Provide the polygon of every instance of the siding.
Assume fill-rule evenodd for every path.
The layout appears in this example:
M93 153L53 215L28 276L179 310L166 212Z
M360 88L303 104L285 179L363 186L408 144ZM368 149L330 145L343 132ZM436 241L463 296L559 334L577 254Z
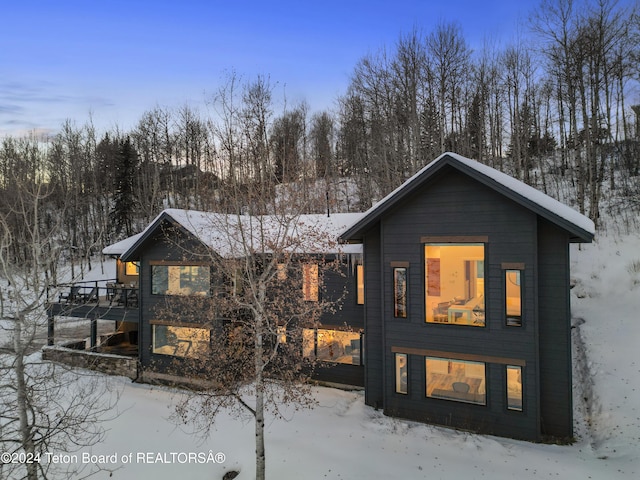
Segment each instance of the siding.
M387 300L382 305L384 332L383 352L384 372L384 412L399 416L485 432L521 438L537 439L539 411L537 392L536 302L537 218L535 214L469 177L451 168L446 168L427 183L422 189L382 218L382 292L372 292ZM423 244L420 238L425 236L488 236L485 251L485 298L486 326L482 328L425 323L424 262ZM409 396L394 394L394 373L392 347L423 349L517 359L525 362L525 412L507 412L504 365L487 363L487 406L481 406L425 397L424 357L410 354ZM506 327L504 317L504 283L501 265L506 262L525 263L524 283L523 327ZM391 262L409 262L408 319L393 318ZM365 266L370 251L366 243ZM371 335L370 323L367 319L367 336Z
M384 304L381 286L381 278L380 257L381 253L380 232L379 226L367 232L364 238L364 253L365 297L365 316L364 320L365 330L364 362L365 366L365 403L370 406L383 407L384 377L384 338L382 314Z
M357 305L357 281L355 269L356 263L361 261L359 255L345 256L338 272L334 271L326 271L323 276L323 282L325 289L324 293L327 300L337 302L335 312L328 312L323 314L320 320L320 324L335 325L346 325L357 331L364 328L364 305Z
M539 298L540 322L539 326L540 348L540 374L541 430L543 434L561 438L569 438L573 436L572 421L573 406L572 401L572 380L570 322L569 264L568 235L542 219L539 223L539 241L540 249L539 272Z

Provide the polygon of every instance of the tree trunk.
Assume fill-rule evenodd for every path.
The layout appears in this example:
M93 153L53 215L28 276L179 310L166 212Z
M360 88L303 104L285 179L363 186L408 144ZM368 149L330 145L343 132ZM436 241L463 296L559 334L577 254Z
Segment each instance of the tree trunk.
M24 348L22 344L22 326L24 323L24 313L18 313L13 331L14 352L16 357L15 362L16 388L17 411L20 427L21 445L27 455L35 459L35 445L33 439L32 429L29 423L28 417L29 407L25 367L24 360ZM27 477L30 480L37 480L37 466L36 462L26 463Z
M265 450L264 427L265 423L264 416L264 387L263 383L264 379L263 374L264 365L263 350L263 336L264 330L263 326L264 322L262 318L256 318L256 326L258 333L255 338L255 370L256 374L255 411L255 415L256 467L256 480L265 480L266 460Z

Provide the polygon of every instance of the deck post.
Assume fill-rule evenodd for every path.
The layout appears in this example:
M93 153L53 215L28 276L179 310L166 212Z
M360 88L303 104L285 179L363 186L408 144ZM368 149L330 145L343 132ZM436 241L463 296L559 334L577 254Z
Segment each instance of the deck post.
M95 317L91 319L90 345L90 350L92 351L96 351L97 345L97 320Z
M54 320L55 316L54 316L50 307L49 308L47 314L48 317L47 322L48 326L47 331L48 331L47 336L47 345L49 346L53 346L54 344Z

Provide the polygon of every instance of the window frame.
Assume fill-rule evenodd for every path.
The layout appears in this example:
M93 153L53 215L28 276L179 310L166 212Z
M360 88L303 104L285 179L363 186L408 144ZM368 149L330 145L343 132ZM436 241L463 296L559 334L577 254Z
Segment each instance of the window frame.
M358 331L354 331L344 330L327 326L312 328L304 328L303 331L302 345L304 358L313 358L314 361L329 363L335 365L341 365L360 366L364 365L364 336L362 332ZM340 361L325 358L319 356L319 348L320 344L318 336L319 332L334 332L338 334L351 334L357 336L358 343L359 347L357 357L357 363ZM353 361L353 351L348 353L345 346L345 353L336 358L351 355ZM309 350L309 354L305 354L305 343L307 343L307 350ZM356 339L352 338L349 343Z
M503 279L502 283L503 291L502 306L504 310L503 321L505 326L509 328L520 328L524 326L524 281L525 265L522 263L503 263L501 266ZM518 274L519 300L519 315L509 315L509 273L514 272Z
M401 395L408 396L409 394L409 355L405 353L400 353L396 352L394 355L394 373L395 387L394 392ZM402 381L402 373L404 373L404 391L402 391L403 382ZM404 365L401 365L400 359L404 358ZM404 372L401 371L404 369Z
M424 363L425 383L424 387L425 397L429 399L450 401L475 405L486 407L488 404L488 387L487 362L482 361L466 360L442 357L428 356L424 356ZM451 382L452 386L451 390L433 387L429 393L430 388L429 379L430 375L428 361L447 362L447 375L451 375L454 363L465 367L465 380L466 378L466 365L482 366L483 370L483 374L479 383L476 388L478 391L482 387L483 393L470 393L469 384L458 380ZM456 390L455 384L460 383L467 385L467 391L463 392ZM479 377L469 376L469 378L477 379ZM436 390L441 393L434 395Z
M505 400L506 410L511 411L509 412L523 413L525 404L524 397L524 367L519 365L514 365L506 364L504 369L505 375L505 380L504 384L505 388ZM519 375L520 383L520 399L519 397L520 404L519 408L511 406L509 387L509 370L518 371Z
M487 304L488 253L489 236L464 236L438 237L426 236L420 238L422 247L424 290L423 288L424 323L432 325L455 325L463 327L487 328L488 324L486 312L488 311ZM452 322L449 308L455 305L456 298L436 303L438 308L446 308L444 304L448 304L446 313L432 313L430 321L429 311L434 311L436 307L429 305L429 297L442 297L441 268L440 258L429 257L427 253L427 246L434 246L453 247L457 246L466 247L471 247L475 246L482 247L482 259L463 258L463 262L472 261L476 264L475 280L482 280L482 293L468 299L460 306L459 310L465 310L459 313L469 316L468 323L463 323ZM429 272L436 270L438 275L438 284L429 283ZM474 298L478 299L475 305L469 305ZM437 295L433 293L429 295L430 290L437 289ZM429 259L439 260L430 262Z
M150 284L150 294L153 296L185 296L190 295L211 296L212 283L211 266L208 264L202 263L153 261L149 263L150 267L149 272ZM181 269L184 267L195 267L207 269L208 275L208 285L206 290L199 290L195 292L185 293L169 293L169 280L171 277L169 271L172 267ZM165 267L167 270L167 289L164 291L158 291L155 289L154 278L154 268ZM177 276L180 286L182 282L183 272L178 270ZM192 272L188 275L192 276ZM179 289L183 289L181 285Z
M129 262L124 262L124 272L126 276L139 276L140 268L140 262L138 261L133 261ZM133 273L129 270L135 270Z
M408 318L408 293L409 289L408 282L409 271L408 264L392 264L393 292L393 302L394 318ZM403 272L402 283L403 291L400 295L398 289L401 277L400 276L401 271Z
M190 355L181 355L177 354L178 350L180 346L179 342L184 340L178 339L173 353L162 352L157 350L165 346L174 346L168 343L159 347L156 346L156 333L158 328L165 328L199 330L208 334L208 339L205 341L208 343L207 348L210 352L211 345L212 331L211 329L201 325L191 324L180 324L156 321L150 321L151 331L151 353L154 355L159 355L177 358L191 359L198 358L198 354ZM187 347L186 354L190 351L193 345L191 342ZM169 332L165 333L168 335Z
M318 263L302 263L302 293L304 301L313 302L317 302L320 300L320 296L319 292L320 288L319 267Z
M364 305L365 301L364 270L364 264L356 264L356 305Z

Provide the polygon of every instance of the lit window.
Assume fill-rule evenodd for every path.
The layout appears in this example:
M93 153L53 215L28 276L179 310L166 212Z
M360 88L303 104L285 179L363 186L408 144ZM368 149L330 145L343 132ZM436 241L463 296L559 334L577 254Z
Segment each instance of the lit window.
M209 266L186 265L151 265L152 277L151 286L152 294L159 295L208 295L210 288L210 270Z
M364 269L363 265L357 265L356 268L357 295L357 304L360 305L364 304Z
M425 259L426 321L430 323L438 323L485 327L484 244L480 243L457 244L447 243L430 243L425 245Z
M208 329L162 325L152 325L153 343L153 353L158 354L192 358L205 355L209 352L210 332Z
M318 301L318 289L319 285L318 276L318 264L303 264L303 299L306 301Z
M522 305L521 276L521 270L505 270L505 292L506 302L505 306L506 318L506 324L509 326L522 326Z
M408 361L407 354L397 353L395 355L395 389L396 393L407 394L408 392L408 367L407 363Z
M394 292L394 317L401 318L407 318L407 268L403 267L395 267L393 270Z
M287 273L287 265L283 263L278 263L277 266L277 279L281 281L286 280L288 276Z
M137 262L125 262L125 275L130 276L135 276L139 275L139 263Z
M426 371L426 396L430 398L436 398L483 405L486 403L485 366L484 362L476 362L430 357L426 357L425 363Z
M312 358L322 361L345 364L361 365L361 340L359 332L352 332L329 329L303 329L303 357Z
M506 366L507 380L507 407L509 410L522 411L523 409L522 373L522 367L508 365Z
M286 326L277 326L276 333L277 331L277 341L279 344L283 344L287 343L287 335Z

